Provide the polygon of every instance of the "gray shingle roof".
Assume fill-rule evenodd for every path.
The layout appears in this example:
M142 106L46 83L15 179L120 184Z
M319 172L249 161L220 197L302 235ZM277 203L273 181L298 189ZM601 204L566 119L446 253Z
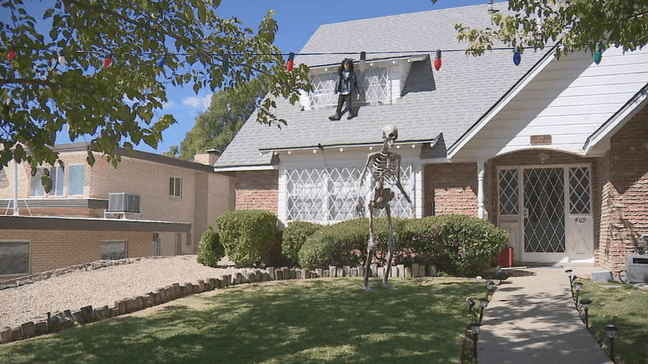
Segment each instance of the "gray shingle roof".
M395 124L399 129L399 140L430 140L443 133L446 146L450 146L512 87L546 52L525 51L520 66L516 67L512 60L513 52L509 51L490 51L479 57L466 56L463 51L443 53L441 71L431 71L430 63L415 62L407 81L404 96L389 105L374 105L360 107L358 116L351 120L329 121L328 117L335 112L332 108L302 111L299 104L293 105L284 100L277 103L276 115L289 123L280 129L259 124L252 115L216 163L217 167L270 164L272 153L260 153L260 149L274 149L310 146L381 142L381 129L384 124ZM322 25L299 53L332 52L357 52L359 59L359 52L429 50L432 60L436 49L462 50L466 45L457 43L455 25L460 22L472 27L481 28L491 25L486 5L445 9ZM326 55L297 56L296 61L310 66L336 64L350 55ZM371 54L367 58L393 57L398 54ZM495 4L495 9L506 10L506 2ZM412 52L399 55L414 55Z

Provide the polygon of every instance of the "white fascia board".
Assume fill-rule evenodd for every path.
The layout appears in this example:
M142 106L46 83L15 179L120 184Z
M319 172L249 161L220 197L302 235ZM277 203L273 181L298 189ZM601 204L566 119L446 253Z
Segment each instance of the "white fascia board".
M537 75L553 61L557 58L554 55L556 46L561 43L557 43L544 57L547 57L540 60L520 81L510 89L508 93L506 94L485 114L482 117L476 124L471 127L468 132L458 139L448 150L448 158L451 159L480 131L512 100L517 96L519 92L525 88Z
M220 167L215 167L213 172L238 172L251 171L274 170L279 168L275 165L254 165L250 166L242 166Z
M648 103L648 85L645 85L635 96L606 122L599 129L589 136L583 146L584 154L587 156L589 152L603 141L615 134L620 129L636 114Z

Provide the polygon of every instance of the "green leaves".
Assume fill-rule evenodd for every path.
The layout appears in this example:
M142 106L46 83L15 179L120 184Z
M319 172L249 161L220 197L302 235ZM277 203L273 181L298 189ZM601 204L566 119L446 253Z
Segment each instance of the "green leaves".
M13 60L0 56L0 124L2 128L0 135L0 168L4 168L12 158L28 161L33 167L55 162L58 158L51 148L56 142L56 135L66 128L71 141L83 136L93 143L92 150L104 154L114 163L120 160L114 149L122 145L134 147L140 142L156 147L165 129L175 121L171 115L157 116L167 98L166 87L170 84L182 86L189 83L196 94L205 87L212 89L236 89L260 77L266 79L261 97L251 91L252 102L231 102L234 117L229 117L221 128L223 148L254 109L255 101L269 92L276 98L283 97L296 101L300 90L310 88L307 67L301 67L290 73L286 71L278 48L273 44L278 26L270 11L263 19L256 34L242 27L237 19L221 19L214 14L221 1L186 0L134 1L119 0L93 1L69 0L55 1L51 8L44 11L44 19L52 19L41 24L28 14L20 0L4 0L1 8L12 13L16 21L0 26L0 42L7 45L10 40L24 47ZM269 111L274 106L270 102L259 109L259 121L270 125L283 123ZM51 62L61 49L65 50L68 65L64 66ZM168 55L164 67L158 67L157 62L162 54ZM113 62L105 69L104 61L111 53ZM223 67L223 54L228 54L228 67ZM96 161L90 152L86 160L91 164ZM28 156L18 145L30 151Z
M591 1L587 0L558 1L554 0L509 0L509 9L517 13L510 15L505 15L499 11L491 14L491 20L495 28L471 29L460 24L456 24L458 42L467 42L466 54L479 55L492 46L494 41L499 41L510 46L530 47L536 49L542 49L550 42L555 42L562 37L563 50L557 50L557 57L563 52L582 50L593 50L597 42L602 41L604 49L614 44L626 50L635 49L648 43L648 3L644 2L612 0Z

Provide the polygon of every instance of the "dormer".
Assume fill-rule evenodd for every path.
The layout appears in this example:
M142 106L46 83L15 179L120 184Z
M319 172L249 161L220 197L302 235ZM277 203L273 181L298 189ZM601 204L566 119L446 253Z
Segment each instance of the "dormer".
M388 57L368 60L364 62L354 61L354 69L360 90L360 105L388 105L396 102L406 91L406 82L412 66L421 63L429 63L430 56L426 53L421 55ZM310 110L336 107L338 97L334 92L338 78L339 64L330 64L310 67L310 76L314 89L311 93L301 92L300 103L304 110Z

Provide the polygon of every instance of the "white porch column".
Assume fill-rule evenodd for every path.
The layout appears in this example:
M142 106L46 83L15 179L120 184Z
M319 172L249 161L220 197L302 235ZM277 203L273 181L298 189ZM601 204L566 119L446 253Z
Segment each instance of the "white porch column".
M481 161L477 161L478 186L478 194L477 198L478 202L478 216L481 220L485 217L484 202L484 179L485 175L484 166L484 161L479 160Z

